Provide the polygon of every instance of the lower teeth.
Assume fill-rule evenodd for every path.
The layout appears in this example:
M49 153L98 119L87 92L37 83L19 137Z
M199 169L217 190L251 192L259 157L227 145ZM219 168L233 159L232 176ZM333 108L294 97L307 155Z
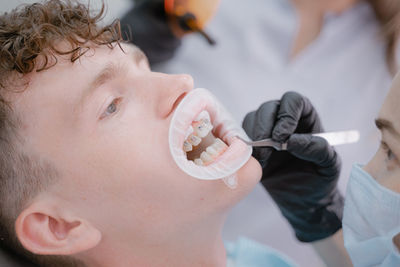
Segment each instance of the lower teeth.
M194 159L194 162L196 165L203 166L204 163L203 162L201 159L197 158L198 159Z
M219 138L215 138L213 143L206 148L204 152L203 150L199 156L197 151L187 153L188 160L192 160L196 165L202 166L210 164L226 150L228 146L220 139ZM197 156L194 156L193 153L197 153Z

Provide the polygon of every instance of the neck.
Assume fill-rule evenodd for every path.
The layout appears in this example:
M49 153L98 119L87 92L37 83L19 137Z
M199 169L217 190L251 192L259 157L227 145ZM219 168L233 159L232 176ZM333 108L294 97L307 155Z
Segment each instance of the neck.
M312 43L316 39L317 39L322 29L324 21L324 17L327 12L338 15L354 6L359 0L350 0L320 1L316 1L292 0L298 17L298 26L297 33L294 39L290 56L291 60L295 57Z
M224 245L222 239L222 228L224 219L218 218L217 220L193 224L181 225L178 227L174 227L174 231L167 234L163 231L156 233L160 237L156 239L154 233L150 233L151 238L144 237L142 232L140 237L122 238L104 237L100 244L95 248L84 255L84 260L89 267L94 266L98 267L105 266L127 267L138 266L226 266L226 257Z
M315 40L319 35L323 25L323 19L324 13L320 10L316 10L304 8L297 8L298 18L298 27L297 34L295 38L293 43L290 57L293 58L297 56L301 52Z

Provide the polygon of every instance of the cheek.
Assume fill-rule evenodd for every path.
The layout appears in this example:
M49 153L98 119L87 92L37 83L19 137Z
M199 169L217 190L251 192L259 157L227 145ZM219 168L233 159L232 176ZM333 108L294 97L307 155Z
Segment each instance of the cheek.
M389 162L386 158L386 154L384 150L380 148L369 163L364 167L365 172L366 171L374 178L383 186L393 191L400 193L400 168L393 163L394 162Z
M390 177L386 179L384 179L381 183L383 186L395 192L400 193L400 174L399 174L396 176Z
M249 189L251 189L260 181L262 174L262 170L261 166L258 162L254 157L250 157L249 161L239 170L237 174L238 176L238 182L239 186L249 187Z
M374 178L378 181L382 180L386 174L385 155L384 151L380 148L379 149L370 161L365 165L364 170L366 171Z
M118 132L108 135L106 141L100 142L106 145L103 150L96 154L103 155L101 161L99 162L100 168L108 169L102 173L110 173L114 180L109 186L117 194L124 195L132 201L140 201L144 199L149 203L168 200L168 195L175 194L181 190L189 179L184 178L180 171L175 165L170 154L168 144L168 128L164 125L142 121L141 124L135 123L123 123L124 127L119 127Z

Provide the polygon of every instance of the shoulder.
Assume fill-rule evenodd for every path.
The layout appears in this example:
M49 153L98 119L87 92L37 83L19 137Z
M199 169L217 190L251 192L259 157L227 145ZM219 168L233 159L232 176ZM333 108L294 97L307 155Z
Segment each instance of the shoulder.
M227 256L228 267L243 267L247 266L260 267L266 267L270 266L277 267L296 267L297 265L287 256L274 249L250 239L245 238L241 237L235 242L226 242L225 245Z

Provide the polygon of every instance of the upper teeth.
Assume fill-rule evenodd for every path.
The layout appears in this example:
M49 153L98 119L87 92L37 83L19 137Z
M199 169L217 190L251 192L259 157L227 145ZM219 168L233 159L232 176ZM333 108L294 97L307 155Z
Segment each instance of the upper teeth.
M188 132L191 131L195 133L198 137L202 138L206 136L212 130L213 126L212 126L210 117L209 113L205 110L204 110L200 112L193 122L191 127L189 127Z
M201 142L201 138L202 138L208 135L208 134L213 128L212 123L211 125L210 117L207 111L203 110L196 118L188 128L185 135L185 140L189 142L191 144L195 146L196 146ZM184 144L184 150L189 148L190 146L186 144ZM190 151L192 150L187 150Z
M193 134L191 134L186 141L187 141L194 146L195 146L199 145L202 139L199 137Z
M210 120L210 117L207 111L202 111L197 117L190 127L188 129L185 135L185 140L183 145L183 149L186 153L193 150L193 146L195 146L199 145L202 139L203 138L209 134L213 127Z
M212 123L211 125L210 117L207 111L202 111L197 117L190 127L189 127L185 136L185 140L183 146L183 150L186 152L192 151L193 147L197 146L201 143L202 139L208 135L213 128ZM200 165L207 164L211 162L223 152L224 152L227 146L220 138L216 138L213 144L208 146L205 151L200 154L200 158L194 159L195 164Z
M211 124L210 120L206 119L203 119L199 121L195 121L192 125L194 130L194 134L195 132L197 136L202 138L208 135L208 133L212 130L213 126Z
M191 144L187 141L185 140L184 142L183 149L185 152L192 151L193 147L192 148L192 144Z
M195 121L199 121L204 119L208 119L210 122L210 116L208 112L209 111L204 110L200 112L196 118Z
M194 131L193 126L190 126L187 131L185 136L185 140L188 139L189 135L193 133Z

